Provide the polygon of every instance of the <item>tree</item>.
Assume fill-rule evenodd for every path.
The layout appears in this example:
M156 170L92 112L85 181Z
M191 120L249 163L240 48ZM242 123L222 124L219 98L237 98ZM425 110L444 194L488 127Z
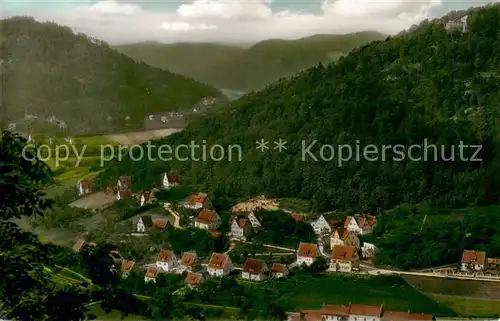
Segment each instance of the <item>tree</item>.
M320 273L324 271L328 268L328 261L322 256L320 256L311 264L310 269L312 273L316 274Z
M57 289L44 267L51 264L51 249L40 242L36 235L21 230L11 219L15 218L39 216L51 206L52 202L46 199L40 188L45 184L51 181L51 173L48 167L36 157L36 151L25 151L23 156L23 150L26 145L26 140L20 136L7 131L2 131L0 145L0 233L2 237L0 241L0 288L0 315L16 320L29 321L61 320L76 321L83 320L85 311L84 304L90 300L88 296L74 288L70 287ZM58 304L65 304L57 309Z
M164 288L159 288L153 296L149 302L148 313L154 320L160 320L167 319L175 314L173 301L172 294L172 290L166 287Z

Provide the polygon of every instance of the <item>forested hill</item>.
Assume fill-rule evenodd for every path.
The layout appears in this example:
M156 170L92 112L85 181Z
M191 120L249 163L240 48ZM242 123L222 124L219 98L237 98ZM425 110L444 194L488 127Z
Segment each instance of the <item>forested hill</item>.
M136 59L147 63L153 66L166 69L212 85L218 88L237 90L257 90L283 77L287 77L311 67L320 62L328 63L337 59L357 47L371 41L385 39L385 35L375 32L359 32L345 35L319 35L293 40L285 40L275 39L262 41L248 48L244 48L227 45L207 43L185 43L171 44L145 43L117 46L118 50Z
M0 33L2 85L2 108L6 108L9 120L20 123L26 113L39 117L39 125L52 116L67 123L68 131L81 131L104 130L112 128L119 129L126 125L125 118L129 115L128 125L133 127L141 124L145 115L157 112L179 110L190 107L199 102L205 97L213 97L221 95L219 91L211 87L180 75L139 63L109 47L105 42L79 34L74 34L70 28L51 23L41 23L25 16L0 20Z
M198 143L241 144L243 148L243 161L194 162L134 162L126 161L110 166L99 178L99 185L112 184L120 174L130 174L137 188L157 182L158 174L169 168L180 171L183 183L223 196L243 196L265 192L272 196L294 196L311 199L315 210L342 208L377 211L403 203L427 202L440 207L460 207L473 204L498 203L500 192L500 164L498 126L500 102L500 8L482 9L468 17L468 31L464 35L459 31L448 33L442 24L431 24L416 33L371 43L355 50L334 64L314 67L290 80L280 82L233 102L227 109L191 124L183 133L170 137L162 142L175 145L193 140ZM382 146L401 144L422 144L425 138L429 144L446 145L446 157L450 156L450 145L469 144L484 145L478 156L482 162L460 161L458 146L455 161L434 160L433 149L428 154L428 161L393 160L397 155L387 151L386 161L382 161ZM361 155L366 144L375 144L379 150L378 161L352 159L339 167L337 154L333 161L321 161L318 150L321 144L351 144L355 154L356 140L360 141ZM310 150L320 160L316 163L309 157L301 161L301 140L319 142ZM255 142L262 138L269 140L271 150L261 153L255 149ZM281 153L273 150L273 141L280 138L288 141L287 150ZM463 156L469 158L476 150L468 148ZM411 152L414 159L423 153L418 149ZM323 153L329 158L329 148ZM366 157L373 160L372 153Z

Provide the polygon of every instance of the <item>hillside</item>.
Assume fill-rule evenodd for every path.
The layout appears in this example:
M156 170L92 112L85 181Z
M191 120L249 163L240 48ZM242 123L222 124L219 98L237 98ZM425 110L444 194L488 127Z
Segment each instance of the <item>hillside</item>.
M477 12L469 17L469 30L464 35L460 32L447 33L442 24L432 24L413 34L371 43L355 50L335 63L312 68L289 80L283 80L259 92L244 96L219 112L189 125L183 133L173 135L162 142L174 145L191 142L223 145L240 144L243 150L241 162L235 160L238 155L233 153L233 161L224 160L217 161L129 162L112 163L99 178L100 185L113 184L119 174L130 174L136 187L141 188L157 182L160 173L169 168L180 172L183 183L211 192L220 198L266 193L272 196L311 199L314 211L337 209L376 212L404 203L426 202L439 207L460 207L495 203L499 201L500 191L498 136L499 127L500 83L498 64L500 59L499 6ZM397 149L388 149L383 162L382 149L400 144L408 148L413 144L423 144L425 138L428 144L443 146L445 157L438 151L435 162L432 148L428 160L412 161L407 157L401 160ZM337 152L331 161L322 160L319 153L321 144L339 145L351 144L354 154L360 145L360 157L339 164ZM458 146L462 140L464 144L483 145L476 157L483 161L461 161ZM318 158L317 162L307 154L302 161L302 139L306 147L315 140L319 141L310 151ZM255 149L255 142L262 138L270 141L271 150L261 153ZM280 138L288 141L287 150L281 153L273 149L273 141ZM374 159L372 148L367 149L367 156L363 157L363 149L373 143L378 150L378 160ZM470 159L477 150L473 148L464 150L463 156ZM415 159L423 154L422 149L413 149L411 156ZM448 159L452 145L456 147L454 160ZM323 160L331 156L330 147L325 147Z
M2 104L9 121L22 125L25 115L33 115L37 117L30 120L32 126L43 126L45 130L57 128L57 125L47 123L46 118L53 116L55 120L66 123L67 127L66 131L79 132L103 131L128 127L141 128L144 117L152 113L179 110L191 107L205 97L213 97L222 95L219 91L211 87L188 78L135 61L111 48L106 43L82 34L75 34L68 28L52 23L40 23L31 18L17 17L0 20L1 40ZM130 120L124 121L128 115Z
M125 54L156 67L167 69L172 71L212 85L218 88L238 90L252 90L259 89L283 77L287 77L310 67L319 62L328 63L335 60L355 48L370 41L384 39L385 35L374 32L361 32L344 35L317 35L296 40L282 40L276 39L262 41L248 48L239 47L221 44L199 43L183 43L175 44L143 43L117 46L116 49Z

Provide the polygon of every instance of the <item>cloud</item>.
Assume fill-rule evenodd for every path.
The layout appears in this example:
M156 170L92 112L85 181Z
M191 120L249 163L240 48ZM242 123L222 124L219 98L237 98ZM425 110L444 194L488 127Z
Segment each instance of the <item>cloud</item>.
M192 30L214 30L218 28L214 25L198 24L192 24L185 22L180 21L182 22L165 22L161 23L161 28L170 31L175 31L173 32L179 31L186 32Z
M121 4L115 1L109 0L98 2L92 5L87 9L90 14L96 14L100 15L104 14L115 15L131 15L136 14L142 12L141 6L130 4Z
M171 8L146 8L139 2L134 3L106 0L89 4L75 3L75 7L58 10L42 11L35 9L22 12L41 20L50 20L70 27L77 32L83 32L91 36L99 38L114 44L153 40L163 42L193 41L254 42L271 38L294 39L320 33L339 34L367 30L374 30L386 33L396 33L426 18L432 18L436 9L443 10L443 0L327 0L322 3L317 3L316 11L300 12L293 6L293 2L287 2L287 7L280 6L281 10L276 9L276 4L268 0L195 0L189 3L184 3Z
M238 20L260 20L272 18L273 13L270 6L271 2L268 0L197 0L190 4L181 4L177 10L177 13L181 16L187 18L223 19Z

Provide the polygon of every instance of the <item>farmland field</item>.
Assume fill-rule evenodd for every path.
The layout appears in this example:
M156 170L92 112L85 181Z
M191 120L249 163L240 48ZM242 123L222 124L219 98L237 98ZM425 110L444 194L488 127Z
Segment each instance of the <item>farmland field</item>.
M283 295L278 301L284 306L285 310L311 309L320 308L323 304L346 305L353 303L372 305L384 304L385 308L397 311L410 311L422 313L432 313L437 316L453 316L457 314L448 307L419 292L400 278L395 276L387 276L367 277L336 274L338 275L323 275L315 277L305 276L299 276L277 283L277 287Z
M500 300L494 300L474 298L455 296L442 295L438 294L434 294L430 296L436 301L447 305L461 316L472 317L498 317L500 314Z
M469 280L449 279L420 276L408 275L403 278L410 284L420 291L431 294L439 294L456 296L460 296L500 300L500 282L493 282Z

